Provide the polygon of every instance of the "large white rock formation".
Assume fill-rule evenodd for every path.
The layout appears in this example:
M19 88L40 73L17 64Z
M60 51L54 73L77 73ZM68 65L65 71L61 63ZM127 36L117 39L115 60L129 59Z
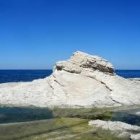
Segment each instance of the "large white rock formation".
M64 107L105 107L112 106L131 105L135 105L140 104L140 82L135 82L135 80L128 80L116 75L114 72L113 66L106 60L100 57L96 56L92 56L88 54L81 52L75 52L69 60L56 63L54 70L51 76L44 79L36 80L32 82L26 82L12 83L0 84L0 104L8 105L23 106L30 106L30 105L42 107L51 107L55 106Z

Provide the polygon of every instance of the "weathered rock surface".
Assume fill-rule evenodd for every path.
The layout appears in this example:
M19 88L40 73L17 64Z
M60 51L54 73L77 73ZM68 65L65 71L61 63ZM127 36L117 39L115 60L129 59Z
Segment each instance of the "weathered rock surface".
M133 105L140 105L140 83L133 80L128 80L116 75L113 68L112 64L106 60L100 57L96 56L92 56L88 54L81 52L75 52L69 60L65 61L58 62L54 68L52 75L44 79L36 80L32 82L24 82L14 83L0 84L0 104L20 106L30 106L30 105L42 107L51 107L55 106L66 107L106 107L110 106Z
M114 72L114 70L112 64L110 63L106 60L100 57L96 56L92 56L88 54L81 52L77 52L69 59L71 60L59 62L56 65L56 69L59 70L63 70L68 72L73 73L81 74L83 71L88 69L90 71L98 70L105 73L109 74L113 74Z
M104 130L108 130L112 132L112 134L116 135L118 137L123 137L128 138L132 140L140 140L140 127L138 126L132 125L125 123L117 121L114 122L110 121L94 120L92 121L90 121L89 124L91 126L104 129Z

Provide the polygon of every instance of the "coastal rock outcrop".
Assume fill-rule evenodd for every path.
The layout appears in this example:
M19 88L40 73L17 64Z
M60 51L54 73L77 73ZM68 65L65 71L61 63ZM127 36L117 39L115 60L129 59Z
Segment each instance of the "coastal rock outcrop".
M132 125L125 123L117 121L108 121L96 120L92 120L94 121L90 121L89 124L91 126L104 129L104 130L108 130L112 132L112 134L116 135L117 137L128 138L131 140L140 140L140 127L138 126Z
M4 84L0 84L0 104L6 105L23 106L53 107L55 106L64 107L108 107L113 106L132 105L136 105L140 104L140 83L133 80L125 79L115 74L114 68L111 63L104 59L100 57L90 55L79 51L74 53L70 60L57 62L55 66L52 74L48 77L44 79L35 80L31 82L8 83Z

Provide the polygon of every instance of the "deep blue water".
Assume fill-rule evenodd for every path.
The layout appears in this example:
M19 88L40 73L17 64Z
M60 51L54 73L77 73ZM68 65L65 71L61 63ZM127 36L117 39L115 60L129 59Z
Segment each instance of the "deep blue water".
M140 70L116 70L116 73L121 76L125 78L140 78Z
M31 81L36 79L45 78L45 77L50 75L52 72L52 70L0 70L0 83L14 82L18 82L22 81L24 82Z
M48 76L52 73L52 70L0 70L0 83L14 82L18 82L22 81L26 82L27 81L31 81L37 79L44 78ZM116 73L121 76L127 78L140 78L140 70L116 70Z

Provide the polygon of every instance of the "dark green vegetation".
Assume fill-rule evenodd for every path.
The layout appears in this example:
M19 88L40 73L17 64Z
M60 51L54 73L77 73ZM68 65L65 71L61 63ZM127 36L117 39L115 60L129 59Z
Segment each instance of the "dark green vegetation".
M106 131L98 129L88 126L88 121L92 119L97 119L110 120L112 117L113 112L111 108L109 109L94 109L80 108L74 109L70 108L64 109L66 108L55 108L51 109L41 108L43 109L37 108L19 108L1 107L0 110L0 121L1 123L14 122L19 122L21 123L1 124L0 127L0 140L72 140L70 139L77 140L121 140L123 139L116 138L108 131ZM31 122L26 122L26 121L30 121Z

